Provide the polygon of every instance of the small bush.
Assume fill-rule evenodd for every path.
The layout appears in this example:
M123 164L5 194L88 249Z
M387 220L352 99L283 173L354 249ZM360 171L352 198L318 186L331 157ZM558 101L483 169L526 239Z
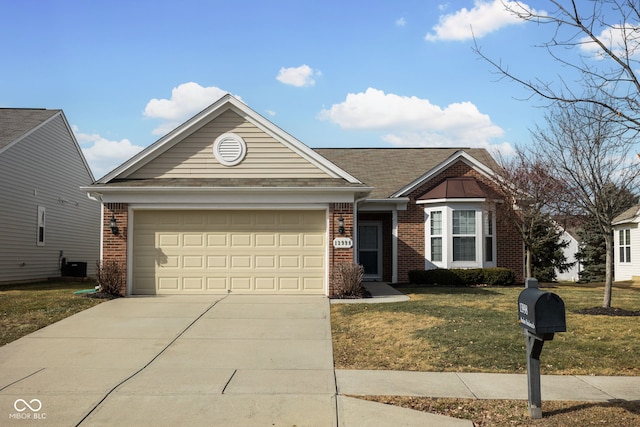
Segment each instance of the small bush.
M505 268L477 268L475 269L450 269L412 270L408 273L410 284L417 284L447 286L469 286L486 284L492 286L507 286L515 284L515 274L512 270Z
M114 296L122 296L125 282L125 270L122 266L122 263L117 261L106 261L102 263L98 261L96 270L97 276L97 282L99 286L99 291Z
M492 286L510 286L515 284L515 274L513 270L506 268L484 268L485 284Z
M470 269L451 269L450 271L457 275L465 286L480 285L485 283L485 275L484 273L485 269L479 268L472 268Z
M408 273L410 282L413 284L420 284L444 286L464 286L464 283L459 276L455 274L452 270L444 269L433 269L431 270L413 270Z
M341 263L336 266L333 275L333 284L334 296L340 298L356 297L359 298L365 296L365 289L362 283L364 274L364 267L358 264L344 262L346 263Z

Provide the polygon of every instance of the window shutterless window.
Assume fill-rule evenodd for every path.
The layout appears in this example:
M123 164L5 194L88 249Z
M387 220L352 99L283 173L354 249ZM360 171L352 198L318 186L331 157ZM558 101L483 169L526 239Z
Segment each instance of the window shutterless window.
M493 235L494 235L493 228L493 211L487 211L485 218L485 249L484 247L485 255L485 262L493 262L493 240L494 242Z
M476 261L476 241L475 232L476 234L475 210L453 210L452 224L453 244L453 261Z
M431 211L430 222L431 248L431 262L437 262L442 261L442 211Z
M38 206L37 213L37 241L36 239L37 246L45 246L45 234L46 222L45 207L41 206Z
M631 263L631 244L630 229L619 230L619 255L621 263Z

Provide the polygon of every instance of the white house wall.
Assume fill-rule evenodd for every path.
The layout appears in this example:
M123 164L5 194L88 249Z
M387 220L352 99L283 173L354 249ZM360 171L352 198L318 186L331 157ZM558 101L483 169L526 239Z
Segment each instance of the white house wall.
M627 223L627 224L616 226L614 229L614 245L615 281L621 281L630 280L634 277L640 277L640 229L638 223ZM620 263L620 249L619 230L622 229L630 229L631 249L631 263Z
M60 276L59 266L61 255L69 261L87 262L89 274L93 275L99 255L100 204L88 199L85 191L80 190L79 186L91 184L91 178L83 161L76 143L72 140L62 113L51 118L49 122L3 152L0 157L0 282L10 282ZM37 215L39 206L44 207L46 214L45 242L43 246L37 246Z

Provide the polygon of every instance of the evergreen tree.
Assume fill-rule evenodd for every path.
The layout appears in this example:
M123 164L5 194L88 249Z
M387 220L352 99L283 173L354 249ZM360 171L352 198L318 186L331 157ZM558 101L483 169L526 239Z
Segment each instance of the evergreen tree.
M555 281L557 272L562 272L566 271L574 265L574 262L568 262L563 251L570 243L562 239L563 232L553 220L547 216L538 216L535 221L531 221L531 234L534 238L531 241L530 249L532 270L533 276L542 282L548 282Z
M603 235L599 230L597 219L593 215L589 215L586 220L578 231L578 235L581 248L576 255L576 259L582 264L582 270L579 274L580 278L579 281L583 283L596 282L602 282L605 280L606 268L606 243ZM639 197L626 189L620 189L612 185L604 187L601 195L602 199L611 200L617 200L617 203L608 205L612 211L609 216L614 217L618 215L638 203Z

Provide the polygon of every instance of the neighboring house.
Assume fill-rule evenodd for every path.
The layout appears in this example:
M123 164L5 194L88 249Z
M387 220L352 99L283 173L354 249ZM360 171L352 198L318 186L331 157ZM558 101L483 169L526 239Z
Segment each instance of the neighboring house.
M196 293L333 294L331 277L338 262L363 263L367 279L406 283L409 270L439 267L510 267L522 280L523 246L514 229L498 219L501 204L491 180L494 161L484 149L311 149L228 94L137 155L85 189L103 204L103 260L119 261L126 270L126 294Z
M614 219L612 224L614 229L614 262L615 280L619 281L632 280L640 282L640 205L636 205L622 213Z
M576 253L578 253L580 249L580 243L574 229L562 229L563 231L561 238L562 240L569 243L567 247L562 249L567 262L574 263L572 267L566 271L560 273L556 268L556 281L567 281L576 282L580 279L579 274L582 269L582 265L576 259Z
M75 263L87 263L89 276L95 271L95 264L99 258L100 204L88 199L86 193L79 188L92 183L94 178L62 110L0 108L0 283L37 280L60 276L63 259Z

